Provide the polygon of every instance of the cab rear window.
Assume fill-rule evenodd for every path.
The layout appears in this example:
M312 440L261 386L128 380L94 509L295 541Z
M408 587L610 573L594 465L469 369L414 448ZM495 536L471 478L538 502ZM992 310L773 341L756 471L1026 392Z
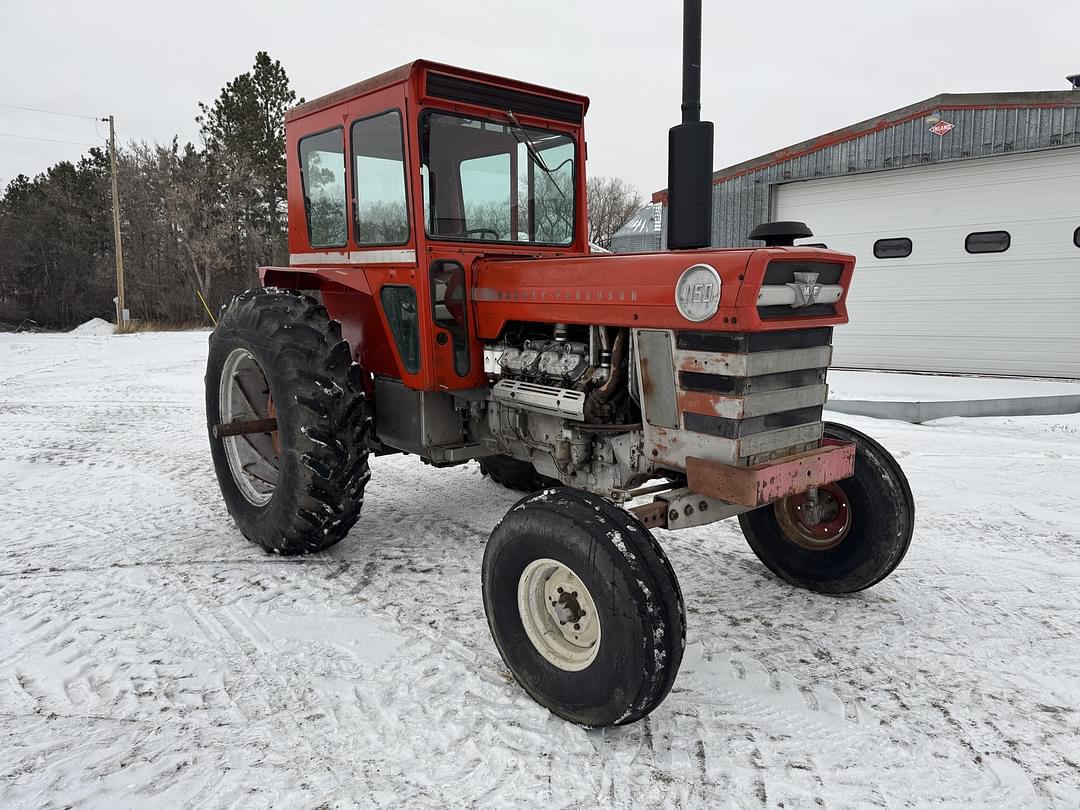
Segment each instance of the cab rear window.
M301 138L299 145L299 157L309 243L313 247L345 247L347 239L347 211L345 177L346 168L343 129L339 128Z

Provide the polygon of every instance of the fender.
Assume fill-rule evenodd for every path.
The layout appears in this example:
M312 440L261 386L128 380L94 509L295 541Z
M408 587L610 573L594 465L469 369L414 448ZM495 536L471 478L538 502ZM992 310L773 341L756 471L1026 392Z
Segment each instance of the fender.
M330 316L341 324L342 337L349 343L353 358L368 372L400 376L400 368L389 342L387 328L384 318L376 304L369 280L361 267L340 268L291 266L287 267L259 267L260 280L263 286L318 291Z

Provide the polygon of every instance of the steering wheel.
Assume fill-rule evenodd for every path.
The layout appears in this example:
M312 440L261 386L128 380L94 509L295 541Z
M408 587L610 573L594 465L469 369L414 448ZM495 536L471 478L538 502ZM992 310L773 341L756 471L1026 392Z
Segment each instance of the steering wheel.
M480 227L478 228L471 228L463 230L463 235L468 236L475 234L481 235L484 234L490 234L492 240L500 240L500 233L496 230L492 228Z

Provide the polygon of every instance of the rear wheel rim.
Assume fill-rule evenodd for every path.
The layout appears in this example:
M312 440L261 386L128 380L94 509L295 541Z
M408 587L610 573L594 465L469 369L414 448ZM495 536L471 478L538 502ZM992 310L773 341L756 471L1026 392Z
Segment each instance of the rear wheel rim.
M803 493L786 498L774 504L774 514L784 534L791 542L813 551L825 551L836 547L842 543L850 531L853 517L850 500L838 484L833 483L818 487L819 513L816 520L808 516L812 508L809 494Z
M600 647L601 625L593 598L577 574L563 563L548 558L536 559L527 566L519 578L517 598L519 614L527 636L539 654L549 663L562 670L574 672L586 669L596 658Z
M276 416L265 373L250 351L239 346L230 352L223 365L219 387L219 416L222 423L260 420ZM226 437L222 440L231 477L245 500L255 507L265 506L272 498L278 481L279 463L277 432L269 433L257 433Z

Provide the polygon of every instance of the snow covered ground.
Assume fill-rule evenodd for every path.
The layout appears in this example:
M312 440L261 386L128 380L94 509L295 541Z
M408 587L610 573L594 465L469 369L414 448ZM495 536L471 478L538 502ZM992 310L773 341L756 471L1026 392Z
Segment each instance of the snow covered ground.
M221 504L209 460L201 400L206 333L106 336L1 335L0 347L0 807L280 806L295 807L516 805L645 807L1080 806L1080 417L950 420L919 426L848 417L845 421L878 437L900 457L920 507L912 549L897 573L873 590L850 598L829 598L795 590L767 574L731 523L662 536L684 590L689 612L688 650L672 695L649 719L631 727L590 732L553 718L513 684L488 635L479 590L480 561L487 533L516 498L481 477L475 464L438 472L402 456L375 460L363 517L346 541L320 557L284 560L266 555L240 537Z

